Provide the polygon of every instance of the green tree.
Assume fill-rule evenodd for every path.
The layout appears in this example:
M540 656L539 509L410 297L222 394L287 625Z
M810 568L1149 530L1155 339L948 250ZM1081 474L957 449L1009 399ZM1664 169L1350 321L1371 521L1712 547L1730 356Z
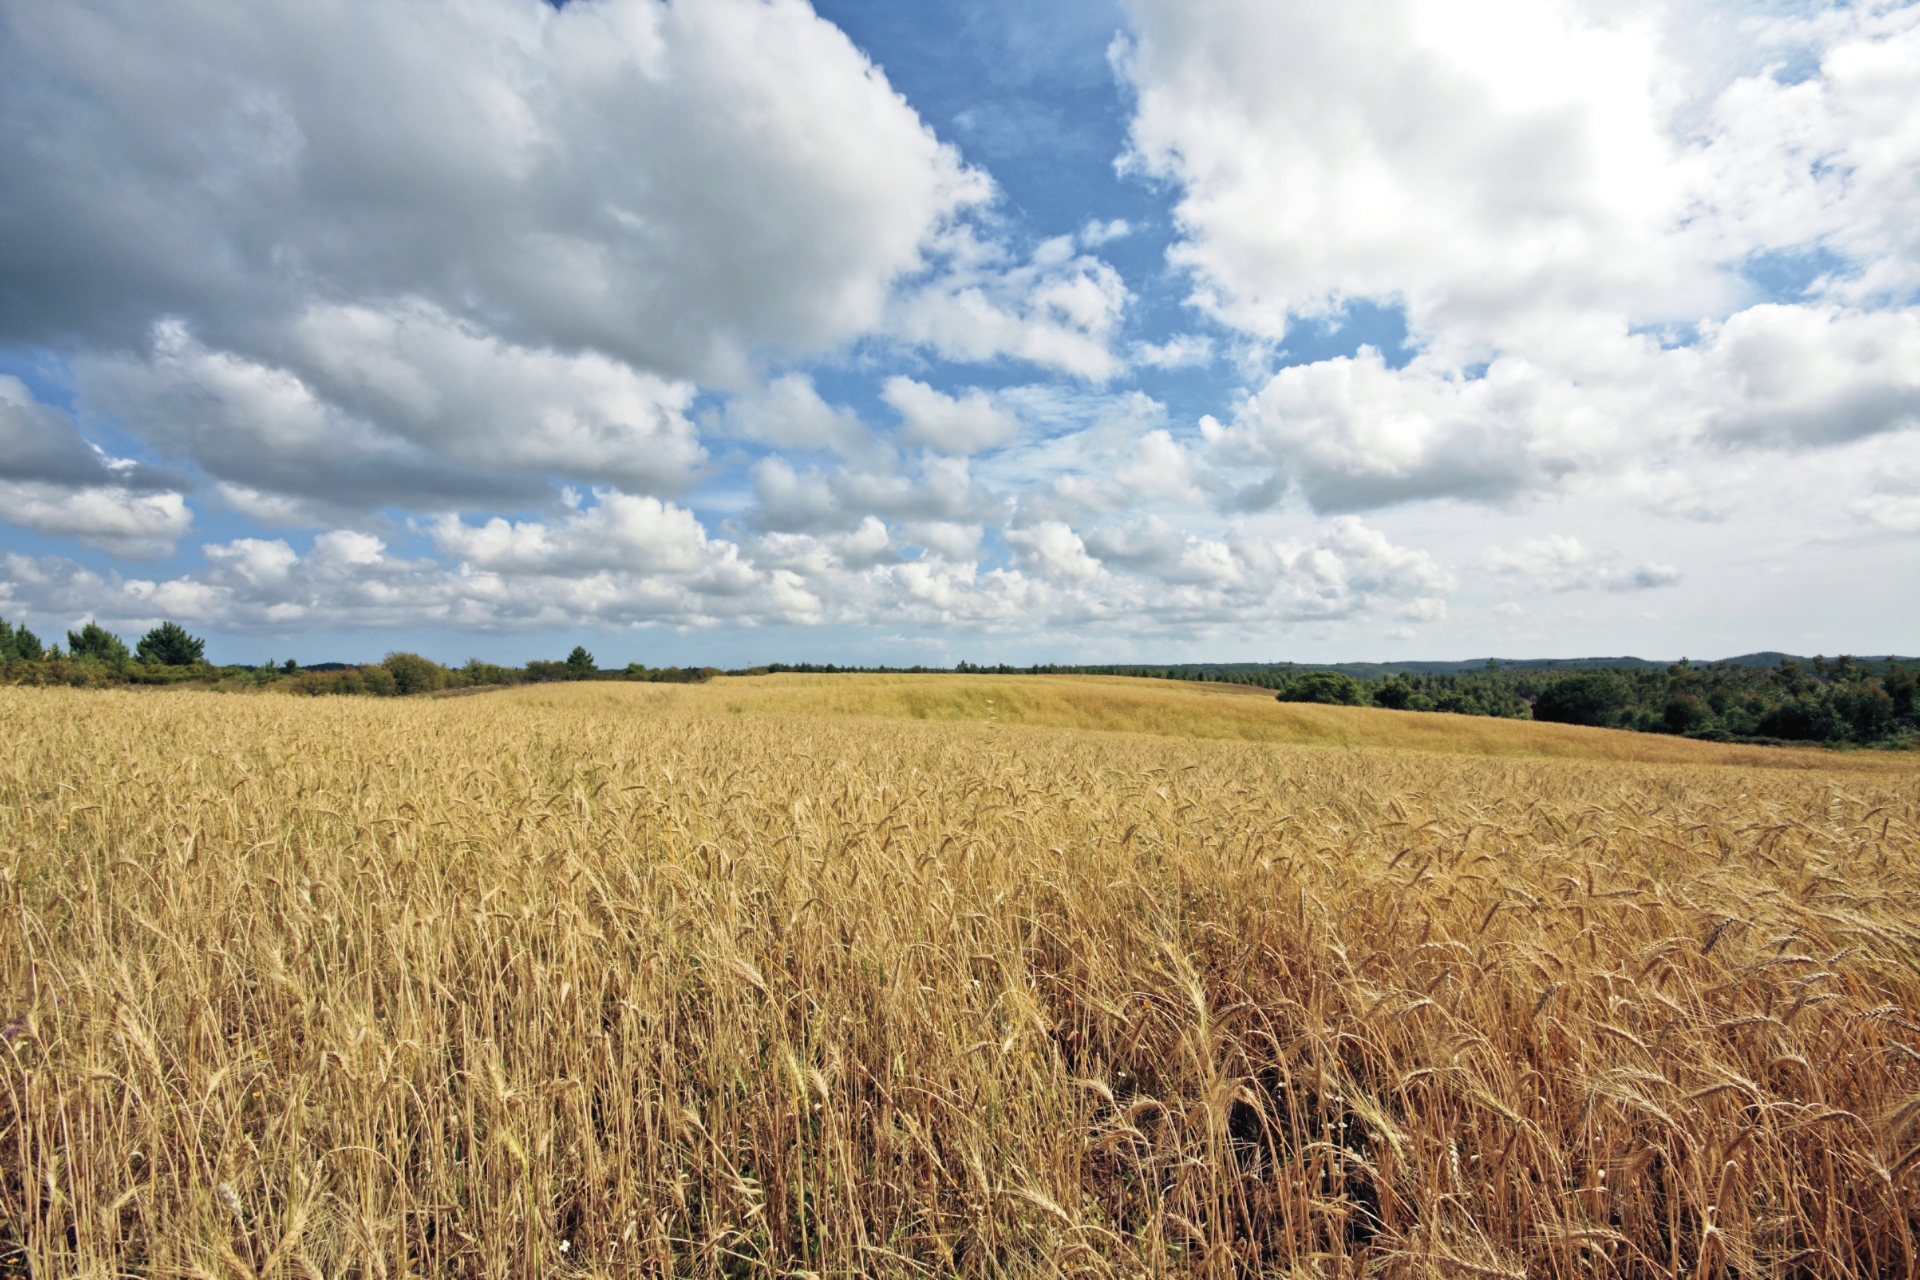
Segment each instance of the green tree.
M1668 730L1677 734L1703 728L1711 722L1712 712L1706 702L1690 694L1680 693L1669 698L1663 710L1663 721Z
M17 629L0 619L0 663L15 661L38 662L44 657L44 650L38 638L23 625Z
M1757 730L1760 735L1790 740L1815 741L1833 741L1845 736L1847 727L1829 704L1810 697L1802 697L1781 702L1771 708L1759 720Z
M1364 690L1360 684L1351 677L1336 671L1313 671L1294 677L1276 696L1276 701L1317 703L1339 705L1362 705L1365 700Z
M128 661L131 656L129 649L119 637L89 620L79 632L67 631L68 651L72 658L114 665Z
M1610 726L1618 724L1621 712L1632 702L1632 690L1620 676L1610 671L1595 671L1561 677L1546 686L1535 700L1532 710L1533 718L1542 721L1593 726Z
M571 678L578 679L594 673L597 669L594 656L583 647L576 645L565 660L565 665Z
M1404 677L1396 677L1385 682L1372 691L1372 699L1375 705L1388 709L1425 712L1433 711L1436 705L1431 698L1418 690Z
M135 652L140 662L151 665L186 666L204 661L204 639L191 636L181 627L170 620L149 631L139 642Z

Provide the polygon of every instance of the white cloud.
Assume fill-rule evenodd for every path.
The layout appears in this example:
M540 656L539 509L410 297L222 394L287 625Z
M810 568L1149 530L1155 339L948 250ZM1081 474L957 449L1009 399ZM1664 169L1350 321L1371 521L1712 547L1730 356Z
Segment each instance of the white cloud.
M1920 9L1859 5L1808 23L1765 24L1738 66L1688 64L1686 7L1653 5L1618 11L1527 0L1461 6L1381 0L1319 8L1229 0L1202 8L1137 0L1138 38L1120 60L1138 93L1130 163L1179 185L1177 260L1192 270L1197 303L1269 351L1299 318L1334 315L1351 299L1405 308L1416 355L1397 370L1373 350L1279 370L1224 425L1205 424L1219 463L1273 469L1237 501L1245 509L1278 502L1291 484L1318 510L1355 510L1444 497L1499 503L1577 483L1645 484L1647 461L1693 450L1697 469L1714 445L1820 447L1920 424L1920 312L1909 305L1920 278L1920 139L1910 106L1920 88ZM1767 302L1743 276L1770 259L1824 263L1799 297ZM1758 67L1769 47L1787 42L1813 47L1819 73L1791 84ZM1657 504L1678 514L1708 515L1671 494Z
M1479 568L1498 576L1528 580L1552 591L1597 590L1628 592L1676 586L1685 576L1676 566L1657 562L1646 562L1631 566L1618 565L1616 556L1598 556L1587 548L1576 536L1552 535L1525 540L1513 548L1491 548L1481 557Z
M988 490L974 482L966 458L934 457L926 459L917 476L844 469L826 474L816 469L797 471L781 457L767 457L752 467L755 504L747 513L752 524L767 531L812 533L853 528L869 514L892 520L968 523L1001 516L1005 505Z
M1043 241L1026 264L1013 264L1002 249L978 242L966 227L943 238L944 264L931 278L901 296L889 330L904 341L925 346L947 360L979 363L1009 356L1092 382L1106 382L1122 368L1110 344L1131 295L1117 272L1105 262L1075 252L1072 236Z
M1354 510L1443 495L1495 501L1565 474L1605 449L1615 424L1561 380L1553 379L1524 359L1501 359L1476 380L1449 376L1423 364L1400 370L1389 369L1378 351L1364 346L1357 355L1283 369L1224 426L1208 418L1202 424L1204 438L1225 460L1242 465L1271 466L1296 482L1317 510Z
M1014 633L1043 628L1089 628L1115 635L1184 637L1247 625L1274 626L1369 617L1412 622L1442 618L1453 579L1426 554L1401 547L1349 517L1332 522L1310 541L1278 543L1238 532L1224 540L1195 537L1152 520L1083 535L1061 521L1002 531L1017 567L982 571L978 561L981 527L929 521L894 527L872 515L838 531L765 533L744 546L708 536L687 512L656 499L602 491L580 509L548 521L470 523L447 516L428 529L439 556L400 557L380 538L357 530L328 530L303 555L284 539L245 538L202 548L207 567L163 581L102 576L58 557L0 556L0 612L67 623L86 615L134 629L164 618L241 633L420 627L523 631L585 626L850 625L940 626ZM927 554L907 560L900 548L918 544Z
M1202 483L1188 450L1165 429L1155 429L1144 434L1137 443L1132 458L1115 473L1115 478L1145 498L1197 503L1203 499Z
M1659 56L1659 32L1643 21L1594 21L1571 6L1521 0L1457 6L1372 0L1337 6L1270 5L1254 0L1223 0L1199 10L1167 0L1134 3L1138 40L1123 64L1139 95L1132 133L1134 164L1149 174L1181 183L1178 219L1187 236L1174 253L1200 275L1200 301L1234 326L1278 339L1290 314L1320 314L1348 297L1402 298L1418 331L1451 342L1502 343L1528 331L1543 308L1627 308L1697 313L1718 291L1712 273L1687 260L1666 236L1684 192L1661 111L1669 70Z
M665 494L682 490L705 455L684 412L694 393L690 384L663 380L597 354L565 355L516 347L434 311L411 305L388 309L321 307L302 315L290 331L306 374L205 347L177 320L155 326L151 356L86 357L77 362L80 387L90 404L139 425L148 438L242 489L347 506L423 505L529 496L543 491L547 472Z
M1221 584L1239 581L1244 574L1227 543L1203 538L1176 528L1156 515L1129 524L1099 528L1088 533L1087 544L1103 563L1117 564L1166 582Z
M0 215L0 270L13 282L0 324L11 339L63 332L130 335L157 314L184 314L224 347L272 318L304 314L318 295L367 306L410 298L527 348L590 349L666 376L737 380L757 348L798 355L828 351L878 323L894 280L921 267L926 239L948 216L988 195L986 179L963 169L843 34L799 0L609 0L557 9L531 0L472 0L426 8L341 0L304 6L155 8L129 0L93 0L61 6L11 5L0 60L0 163L17 195Z
M1702 405L1714 434L1733 440L1773 444L1830 444L1920 424L1920 310L1866 313L1834 307L1761 305L1745 310L1713 329L1703 363Z
M0 480L0 521L46 534L73 537L82 543L128 559L149 560L167 557L192 524L192 515L180 493L137 493L118 488L98 487L75 488L38 482Z
M1100 574L1100 564L1090 556L1081 538L1065 523L1058 521L1044 521L1029 528L1005 530L1002 536L1023 568L1044 579L1055 582L1084 583Z
M940 521L908 522L902 529L902 539L907 544L921 547L928 555L954 564L972 563L977 559L979 547L984 534L984 526Z
M1173 369L1205 366L1214 360L1214 349L1212 339L1203 335L1177 334L1160 344L1140 343L1133 348L1133 358L1139 364L1154 368Z
M1920 130L1915 130L1912 104L1920 94L1920 11L1908 4L1870 4L1816 8L1812 16L1755 25L1776 48L1811 47L1819 57L1818 75L1799 78L1775 76L1770 70L1740 78L1713 101L1709 145L1694 165L1697 212L1711 211L1701 228L1727 257L1779 248L1828 250L1840 268L1811 283L1813 292L1853 303L1910 296L1920 280Z
M712 541L692 512L650 497L602 491L594 505L555 524L536 521L512 522L496 517L476 527L455 516L444 516L429 528L435 545L445 554L479 570L515 576L614 570L642 573L726 574L737 560L737 550L729 543Z
M166 490L181 481L128 460L114 458L87 442L65 413L40 403L18 379L0 374L0 522L55 536L72 536L86 545L126 558L145 560L167 557L193 521L182 492Z
M800 0L606 0L558 8L533 0L465 0L424 10L347 0L253 10L200 7L165 13L126 0L83 0L60 8L10 5L0 55L0 166L17 196L0 209L0 342L69 348L84 416L103 416L215 478L228 505L282 525L355 510L540 506L552 478L668 496L686 489L707 457L686 414L699 383L748 393L732 417L742 432L860 453L870 441L846 411L826 409L800 373L755 392L764 363L830 354L887 323L896 288L951 260L958 219L990 198L992 183L941 143L848 38ZM1040 350L1051 331L1091 332L1070 296L1093 266L1031 265L1012 288ZM12 450L15 468L87 470L85 451L42 430L39 451ZM1000 290L995 269L982 266L973 285Z
M833 451L847 457L873 457L879 446L855 412L843 406L830 406L820 397L810 377L801 373L787 373L770 381L761 392L733 397L717 425L727 432L778 447Z
M980 388L966 388L957 396L949 396L925 384L901 375L887 379L881 393L882 399L902 416L902 425L894 438L902 444L923 446L949 455L967 455L1004 445L1017 437L1019 418Z
M1903 533L1920 531L1920 495L1875 494L1853 501L1850 509L1859 516L1889 530Z

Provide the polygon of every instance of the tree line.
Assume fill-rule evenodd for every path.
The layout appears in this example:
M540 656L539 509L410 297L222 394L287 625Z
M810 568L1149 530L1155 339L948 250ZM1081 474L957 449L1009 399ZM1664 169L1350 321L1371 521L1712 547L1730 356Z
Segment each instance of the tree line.
M1105 675L1245 685L1273 690L1278 700L1535 720L1669 734L1726 742L1920 746L1920 672L1896 659L1784 659L1771 667L1732 662L1563 670L1488 662L1483 669L1440 673L1403 672L1359 678L1337 670L1276 664L1088 665L1084 664L982 665L963 661L950 668L775 663L740 669L627 666L604 670L582 645L559 661L532 660L516 668L473 659L451 668L410 652L389 653L379 664L279 664L214 666L204 659L205 642L169 620L145 633L134 647L92 621L66 635L66 648L44 646L32 631L0 619L0 682L76 685L203 683L215 688L272 686L298 694L388 696L558 681L606 680L682 683L729 675L953 672L1004 675Z
M67 646L45 645L30 629L0 619L0 683L100 687L133 684L202 684L215 688L271 687L294 694L400 696L449 690L561 681L610 680L679 683L703 681L721 673L717 668L650 668L636 662L611 671L598 668L594 655L579 645L562 661L532 660L518 668L471 659L461 667L447 667L410 651L390 653L378 664L323 663L304 667L292 658L279 663L216 665L204 660L205 641L170 620L148 631L132 649L118 636L92 622L66 634Z
M1335 671L1309 671L1290 677L1276 693L1279 700L1377 706L1400 710L1499 716L1669 734L1723 742L1856 744L1920 746L1920 673L1892 659L1875 662L1844 656L1832 660L1819 656L1804 664L1790 658L1773 667L1681 662L1661 669L1598 668L1571 672L1493 666L1482 672L1442 675L1405 674L1364 682Z

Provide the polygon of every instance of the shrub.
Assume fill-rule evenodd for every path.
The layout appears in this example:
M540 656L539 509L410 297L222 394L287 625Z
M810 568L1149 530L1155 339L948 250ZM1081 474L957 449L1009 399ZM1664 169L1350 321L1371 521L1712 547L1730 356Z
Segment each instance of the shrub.
M445 688L450 674L439 665L416 654L404 652L387 653L382 665L392 675L398 694L405 695L428 692Z

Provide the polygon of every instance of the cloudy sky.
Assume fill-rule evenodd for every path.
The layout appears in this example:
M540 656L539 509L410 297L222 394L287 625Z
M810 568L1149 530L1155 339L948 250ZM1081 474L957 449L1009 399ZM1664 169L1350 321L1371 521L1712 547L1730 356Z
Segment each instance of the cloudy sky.
M603 664L1358 659L1916 651L1920 609L1920 5L1672 0L954 0L571 0L0 1L0 615L53 636L89 617L131 636L166 617L207 635L216 661L367 659L397 648L519 662L587 643Z

